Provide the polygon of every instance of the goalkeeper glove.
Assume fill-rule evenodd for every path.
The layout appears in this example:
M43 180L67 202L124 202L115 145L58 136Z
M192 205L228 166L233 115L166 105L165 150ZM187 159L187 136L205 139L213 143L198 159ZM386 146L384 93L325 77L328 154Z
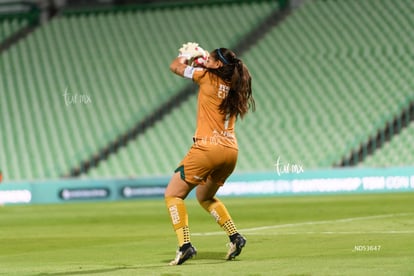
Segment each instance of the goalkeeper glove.
M209 53L206 51L201 47L200 47L198 43L190 42L183 44L181 48L179 50L179 57L183 57L187 59L189 64L192 66L203 66L205 63L208 57Z

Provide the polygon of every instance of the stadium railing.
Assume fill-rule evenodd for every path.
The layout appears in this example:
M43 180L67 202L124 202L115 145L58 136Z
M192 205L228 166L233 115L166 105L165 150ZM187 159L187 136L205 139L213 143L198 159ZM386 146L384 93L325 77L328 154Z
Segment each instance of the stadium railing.
M10 44L10 40L14 40L14 36L18 36L24 30L29 27L38 25L40 21L40 10L38 6L32 2L16 1L7 1L5 2L0 2L0 52L4 49Z

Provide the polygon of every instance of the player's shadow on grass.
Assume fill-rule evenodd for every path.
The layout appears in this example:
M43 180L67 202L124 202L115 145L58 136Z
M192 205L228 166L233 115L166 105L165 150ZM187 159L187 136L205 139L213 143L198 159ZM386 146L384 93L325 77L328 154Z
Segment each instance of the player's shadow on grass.
M217 252L201 251L203 252L198 251L196 256L193 258L185 262L185 265L197 264L201 264L200 263L196 261L203 261L203 263L205 263L212 264L225 262L225 253L223 252ZM164 261L167 265L171 260L172 259L168 260L164 260Z
M224 261L225 259L225 253L220 251L221 252L213 252L205 251L201 251L200 253L199 251L195 257L195 259L212 260Z
M71 271L62 272L52 273L41 273L35 275L39 276L50 276L69 275L83 275L98 274L112 272L131 269L136 269L136 267L114 267L116 268L100 269L93 269L89 270L87 269L83 270Z
M125 270L123 271L130 270L138 270L142 268L149 268L149 266L142 267L128 266L121 266L117 267L103 269L89 269L91 270L79 268L79 270L53 273L40 273L36 276L58 276L63 275L61 276L68 275L86 275L106 273L120 271ZM225 262L225 253L221 252L212 252L205 251L201 252L198 252L196 256L192 259L188 260L184 265L189 265L193 264L195 265L200 264L196 261L201 261L204 263L213 264ZM164 260L164 262L161 266L168 265L171 260ZM154 268L161 267L158 265L154 266Z

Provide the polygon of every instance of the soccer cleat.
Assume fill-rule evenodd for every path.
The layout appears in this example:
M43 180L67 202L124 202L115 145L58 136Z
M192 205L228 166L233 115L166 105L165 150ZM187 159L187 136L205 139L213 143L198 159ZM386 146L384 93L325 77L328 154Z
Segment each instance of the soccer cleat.
M177 251L175 259L170 262L169 265L180 265L184 263L187 260L194 257L195 256L197 252L195 248L189 243L190 244L186 244L181 247Z
M229 243L229 248L228 252L226 256L226 260L232 260L241 253L242 249L245 245L247 241L246 240L242 235L238 234L236 234L236 235L232 242Z

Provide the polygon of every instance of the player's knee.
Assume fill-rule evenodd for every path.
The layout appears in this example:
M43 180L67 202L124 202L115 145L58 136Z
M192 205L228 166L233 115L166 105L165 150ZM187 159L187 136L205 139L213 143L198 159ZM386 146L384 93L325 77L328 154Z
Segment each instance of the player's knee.
M202 207L204 209L208 211L208 206L210 206L210 202L208 201L199 201L201 200L198 201L199 203Z
M164 192L164 199L166 199L170 197L173 197L174 196L172 192L172 190L170 186L171 185L167 185L167 186Z
M184 199L186 197L184 192L180 192L179 190L174 189L174 187L168 186L167 187L164 193L164 197L165 199L170 198L179 198Z
M209 208L214 202L215 204L216 200L213 196L213 198L206 199L202 198L197 198L198 201L201 206L207 211L209 211Z

